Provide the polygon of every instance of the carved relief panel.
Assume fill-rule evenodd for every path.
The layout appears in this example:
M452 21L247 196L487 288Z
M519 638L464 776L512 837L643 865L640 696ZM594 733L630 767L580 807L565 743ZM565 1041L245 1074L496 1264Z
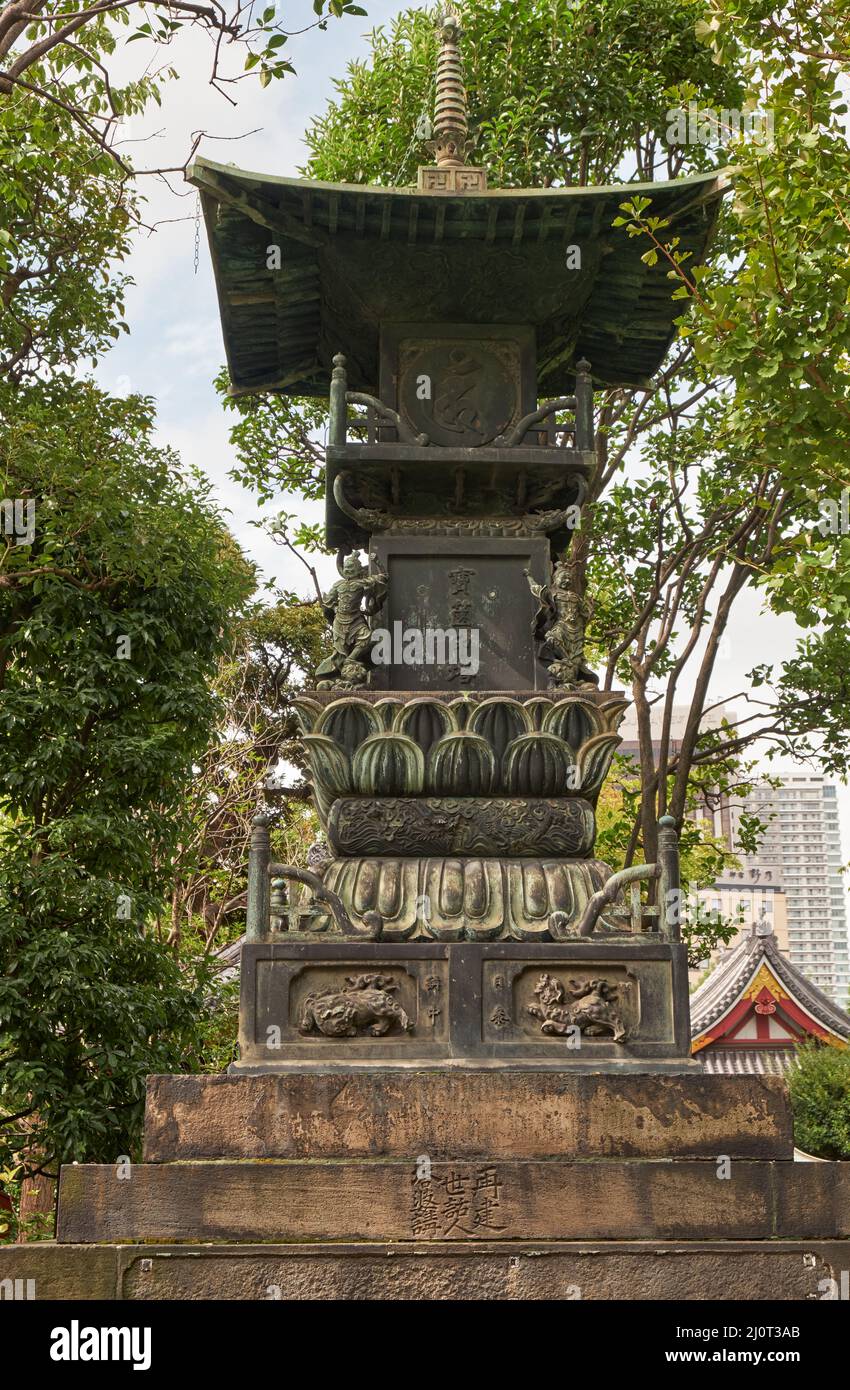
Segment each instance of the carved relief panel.
M485 969L484 1037L499 1038L503 1041L541 1041L563 1039L565 1048L578 1050L597 1042L626 1044L640 1035L641 1009L640 985L636 975L629 967L594 963L563 966L554 962L505 962L499 965L488 962Z
M346 959L331 961L262 961L257 974L255 1044L266 1050L273 1061L276 1048L284 1045L291 1056L294 1043L302 1055L325 1051L332 1044L353 1055L377 1049L403 1052L446 1040L448 1033L448 973L445 961L392 959L375 961Z
M533 329L512 325L384 324L381 339L381 398L397 410L413 432L427 434L434 445L470 448L486 446L535 406L535 345Z

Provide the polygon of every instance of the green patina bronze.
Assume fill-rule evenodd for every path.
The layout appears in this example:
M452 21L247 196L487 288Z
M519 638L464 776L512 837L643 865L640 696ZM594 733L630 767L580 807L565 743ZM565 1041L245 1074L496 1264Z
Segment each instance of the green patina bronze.
M672 300L664 263L649 267L640 260L644 244L612 226L623 201L640 193L652 199L652 214L665 217L694 265L703 260L715 226L723 182L710 172L671 182L601 187L493 190L464 194L329 183L259 174L198 158L187 177L200 190L217 286L229 371L234 392L277 391L297 396L327 396L334 354L346 355L351 388L376 393L380 375L380 325L386 320L476 324L529 324L536 332L536 369L541 395L562 396L572 389L575 362L586 356L600 384L641 385L653 375L669 347L681 305ZM567 269L567 247L581 248L581 270ZM268 268L274 262L271 246L280 248L280 269Z
M363 187L263 176L197 160L190 174L204 201L233 390L329 396L326 535L341 574L322 599L334 646L314 689L295 702L327 850L313 870L271 863L267 826L257 822L252 850L248 946L242 957L241 1067L276 1067L357 1057L423 1061L484 1056L554 1064L576 1061L565 1040L578 1038L586 1059L682 1064L688 1049L686 959L678 928L678 850L675 826L662 825L660 862L616 874L594 857L597 801L616 749L625 700L602 690L583 653L589 605L569 552L595 466L594 383L640 384L657 370L671 342L679 309L663 264L646 265L639 244L611 224L636 187L488 190L486 172L464 163L469 144L456 20L442 20L433 141L416 189ZM713 174L646 189L695 264L705 255L723 187ZM270 900L269 877L305 882L314 890L313 910L286 911L279 881ZM362 410L350 438L350 407Z

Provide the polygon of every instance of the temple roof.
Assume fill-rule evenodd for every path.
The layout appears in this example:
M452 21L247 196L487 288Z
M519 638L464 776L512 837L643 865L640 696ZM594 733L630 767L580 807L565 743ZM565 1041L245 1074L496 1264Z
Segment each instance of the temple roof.
M708 978L690 997L692 1050L695 1054L712 1045L722 1044L722 1050L786 1049L803 1036L814 1036L841 1048L850 1044L850 1017L821 991L780 951L770 924L760 922L723 956Z
M346 354L350 388L377 394L379 382L379 326L382 322L529 324L536 330L539 395L556 397L573 389L573 362L586 357L599 384L642 385L658 370L673 337L683 303L674 299L663 258L652 268L640 260L650 243L611 226L622 202L640 192L652 199L651 214L671 219L668 234L680 237L679 250L691 253L689 268L704 259L726 180L712 172L659 183L570 188L497 189L463 195L269 176L197 158L186 176L201 192L219 298L227 359L234 392L274 391L292 395L327 396L333 354ZM581 269L568 269L567 247L580 248ZM275 268L272 247L280 247L280 268Z
M777 1048L739 1047L717 1048L707 1047L697 1055L705 1071L714 1075L784 1076L790 1068L796 1056L796 1047Z

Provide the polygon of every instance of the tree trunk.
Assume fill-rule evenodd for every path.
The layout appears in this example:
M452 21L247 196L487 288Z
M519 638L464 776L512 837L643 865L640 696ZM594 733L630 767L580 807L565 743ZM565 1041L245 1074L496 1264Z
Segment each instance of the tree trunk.
M32 1218L41 1215L53 1217L56 1203L56 1180L43 1175L33 1177L26 1177L22 1180L19 1210L19 1230L16 1243L26 1243L30 1237L24 1227ZM36 1239L41 1235L53 1233L37 1230L32 1233ZM47 1223L38 1223L39 1227Z

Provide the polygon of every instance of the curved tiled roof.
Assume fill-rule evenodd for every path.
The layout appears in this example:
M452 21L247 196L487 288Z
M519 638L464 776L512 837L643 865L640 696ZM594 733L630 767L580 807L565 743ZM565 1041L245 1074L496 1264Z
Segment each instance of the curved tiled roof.
M731 1008L764 964L799 1005L823 1027L846 1041L850 1041L850 1017L804 975L779 949L772 928L759 923L723 956L705 982L695 991L690 1000L692 1037L697 1038L713 1027Z
M785 1076L796 1055L795 1047L770 1048L742 1047L707 1048L696 1055L708 1074L728 1075Z
M201 191L233 392L269 391L302 396L327 396L333 354L345 353L351 389L377 392L379 373L379 329L382 322L526 323L536 330L539 394L557 396L573 389L574 363L588 357L596 380L605 384L642 385L656 372L673 338L682 303L675 299L663 257L652 267L641 260L648 243L611 226L623 202L639 193L651 199L651 213L667 219L692 267L704 259L729 176L710 172L658 183L561 188L495 189L463 195L270 176L196 158L186 179ZM581 269L567 265L566 249L573 244L581 249ZM268 253L272 245L280 249L279 265Z

